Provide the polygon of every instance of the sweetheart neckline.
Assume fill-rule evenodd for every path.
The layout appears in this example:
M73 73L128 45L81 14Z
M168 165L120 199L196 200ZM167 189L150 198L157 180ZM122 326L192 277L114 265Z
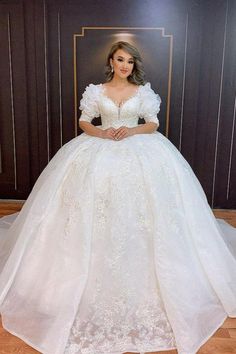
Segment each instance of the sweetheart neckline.
M120 104L116 101L112 99L112 98L105 94L105 88L103 84L101 82L100 86L102 90L101 91L102 95L114 104L117 108L121 108L126 103L138 95L139 91L139 90L142 85L138 85L138 87L134 93L134 94L131 95L127 97L127 99L120 102Z

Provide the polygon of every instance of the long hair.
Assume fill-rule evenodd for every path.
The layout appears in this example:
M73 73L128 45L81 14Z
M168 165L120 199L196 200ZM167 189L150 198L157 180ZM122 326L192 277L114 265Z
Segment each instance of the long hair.
M146 82L144 78L145 76L142 59L140 54L136 47L132 46L130 43L123 41L117 41L119 42L114 43L110 49L109 54L108 54L106 63L105 70L106 81L108 82L112 80L114 74L115 73L111 71L110 58L114 59L113 58L114 53L119 49L121 49L125 51L131 55L133 57L134 63L132 74L128 76L127 80L131 83L133 83L139 85L144 85Z

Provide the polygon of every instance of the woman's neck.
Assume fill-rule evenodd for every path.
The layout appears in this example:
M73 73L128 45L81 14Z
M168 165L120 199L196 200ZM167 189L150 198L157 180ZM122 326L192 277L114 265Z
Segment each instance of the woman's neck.
M128 82L127 78L121 78L117 76L114 76L110 82L113 86L125 87L129 85L129 80Z

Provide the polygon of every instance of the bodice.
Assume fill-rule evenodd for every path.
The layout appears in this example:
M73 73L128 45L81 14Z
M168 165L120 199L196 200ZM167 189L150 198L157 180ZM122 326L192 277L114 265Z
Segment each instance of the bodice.
M111 127L118 128L121 126L134 127L138 125L138 118L144 118L146 122L155 122L159 127L159 121L156 114L159 112L161 100L159 95L152 90L150 83L146 83L145 85L139 85L135 93L127 98L123 103L119 105L106 95L103 84L100 83L96 85L92 84L86 87L81 99L79 108L83 111L80 117L80 121L87 121L91 123L93 118L101 116L101 120L102 124L101 128L104 129Z

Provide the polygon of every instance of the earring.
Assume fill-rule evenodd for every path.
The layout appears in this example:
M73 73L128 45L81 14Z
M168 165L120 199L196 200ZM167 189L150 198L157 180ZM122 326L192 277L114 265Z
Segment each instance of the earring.
M111 71L113 74L114 69L112 65L111 66Z

